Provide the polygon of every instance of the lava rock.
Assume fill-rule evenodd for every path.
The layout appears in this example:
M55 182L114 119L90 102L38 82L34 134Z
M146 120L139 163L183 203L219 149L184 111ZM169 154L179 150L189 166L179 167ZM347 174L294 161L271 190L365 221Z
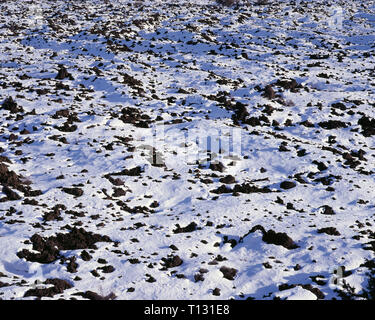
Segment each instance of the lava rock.
M220 269L220 270L223 274L224 278L228 279L229 280L234 280L234 279L237 274L238 270L224 266L223 265Z
M282 181L284 182L280 183L280 186L281 188L286 190L296 187L296 183L291 181Z

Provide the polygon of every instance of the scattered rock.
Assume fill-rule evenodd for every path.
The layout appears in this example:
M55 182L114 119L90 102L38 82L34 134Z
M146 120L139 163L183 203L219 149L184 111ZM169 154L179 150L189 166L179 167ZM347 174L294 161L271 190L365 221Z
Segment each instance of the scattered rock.
M20 258L25 258L27 261L43 263L45 264L50 263L56 260L60 257L60 250L69 250L86 249L88 248L95 249L95 242L113 242L108 236L104 236L85 231L83 228L73 228L70 232L65 234L59 233L55 236L47 237L42 237L38 234L34 234L30 239L33 245L33 250L38 251L38 253L31 252L26 249L24 249L16 254Z
M235 179L232 175L228 175L224 177L219 179L220 182L226 184L231 184L235 183L236 180Z
M39 288L29 289L29 290L25 292L24 297L28 297L33 296L40 298L45 297L50 297L50 298L54 297L54 295L63 293L64 291L73 287L70 283L65 280L54 278L50 279L47 279L44 283L44 284L49 285L53 285L53 287L43 288Z
M263 235L262 240L267 243L270 244L279 245L284 247L289 250L299 248L299 246L285 233L281 233L273 231L274 230L265 231L264 227L260 225L256 225L244 236L240 239L240 242L243 242L243 240L247 235L256 231L261 231Z
M325 233L329 235L337 236L341 235L339 231L334 227L326 227L324 228L318 229L317 233Z
M162 260L164 263L164 267L167 268L171 268L179 266L183 263L183 261L179 256L175 255L174 256L166 258L162 258Z
M264 90L264 96L269 99L274 99L276 95L274 89L273 91L272 85L267 85Z
M195 222L191 222L190 224L185 227L180 227L179 223L178 225L177 223L176 226L177 228L174 230L173 231L175 234L182 233L192 232L196 230L197 228L197 224Z
M296 187L296 183L292 181L284 181L280 183L280 188L287 190L292 188Z
M64 187L63 189L62 187L62 191L71 195L78 197L82 196L84 192L83 191L81 188L73 187L72 188L68 188Z
M223 265L220 269L220 270L223 274L224 278L228 279L229 280L234 280L234 279L237 274L238 270L224 266Z
M332 207L331 207L327 205L324 205L320 208L322 209L321 214L328 215L334 215L335 213Z

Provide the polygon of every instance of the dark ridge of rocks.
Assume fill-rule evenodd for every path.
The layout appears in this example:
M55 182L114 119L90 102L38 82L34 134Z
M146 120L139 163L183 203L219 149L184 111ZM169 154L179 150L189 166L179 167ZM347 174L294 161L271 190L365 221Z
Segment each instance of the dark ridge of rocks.
M149 128L149 126L151 122L151 118L146 114L142 114L140 110L136 108L132 107L126 107L121 110L121 114L119 118L121 120L125 123L129 123L132 124L137 127L142 128Z
M289 250L298 248L299 246L295 244L293 240L285 233L278 233L272 230L270 230L263 234L262 240L267 243L270 244L280 245L284 247Z
M272 114L275 110L275 108L269 105L265 105L263 110L262 111L262 112L267 114L268 116L272 115Z
M312 128L316 126L311 122L307 120L304 121L300 122L300 124L308 128Z
M169 268L171 268L179 266L183 263L183 260L178 256L177 255L170 257L161 259L164 263L164 267L168 269Z
M330 175L326 176L314 179L313 181L315 182L322 183L324 185L331 185L336 181L340 180L342 178L339 176Z
M103 273L111 273L115 271L115 268L113 266L109 265L101 267L97 268L101 270L102 270Z
M122 179L118 178L113 178L108 174L107 173L104 177L108 179L112 184L116 186L120 186L124 185L124 181Z
M65 187L61 189L63 190L62 191L71 195L78 197L82 196L84 192L83 191L81 188L75 187L69 188Z
M373 135L375 135L375 118L372 119L364 115L358 120L358 124L361 126L362 130L362 134L366 137L369 137Z
M233 281L235 277L237 274L238 270L234 268L230 268L225 266L222 266L220 269L220 271L223 273L223 277L227 279Z
M181 226L179 224L176 224L176 228L177 227L174 231L173 229L173 233L177 234L180 233L185 233L192 232L196 230L197 230L197 224L195 222L191 222L190 224L185 227L179 227Z
M258 117L255 117L255 116L247 118L242 121L244 123L242 124L247 124L253 127L260 126L264 125L262 123L262 122L267 124L268 126L270 122L266 115L262 115Z
M340 128L346 128L348 125L344 122L337 120L329 120L327 121L323 121L318 123L319 126L324 129L328 130Z
M243 242L243 240L247 235L256 231L261 231L263 235L262 240L267 243L269 244L280 245L289 250L299 248L299 247L286 233L282 233L276 232L273 230L265 231L264 227L260 225L255 225L245 236L241 237L240 242Z
M235 185L233 189L233 192L246 193L246 194L255 193L268 193L273 192L267 187L259 187L252 185L248 183L243 183L242 185L238 184Z
M336 109L338 109L342 111L344 111L348 108L345 106L346 105L340 102L337 103L333 103L331 104L331 108Z
M331 207L327 205L324 205L320 208L323 208L323 212L322 210L321 214L328 215L334 215L335 213L332 207Z
M5 162L11 164L12 162L8 157L4 156L1 155L0 158L0 163Z
M95 242L113 242L108 236L104 236L85 231L83 228L78 229L74 227L70 232L65 234L59 233L54 236L44 238L37 234L34 234L30 239L33 245L33 250L38 251L38 253L31 252L26 249L24 249L16 254L20 259L24 258L28 261L46 264L56 261L60 256L60 250L92 249L96 249Z
M96 249L95 242L113 242L108 236L104 236L90 232L85 231L83 228L73 228L69 233L65 234L60 233L53 237L48 238L55 242L59 250L64 250L88 249L86 248Z
M142 86L142 82L139 80L130 75L126 74L123 74L123 83L124 83L129 86L133 88L136 88Z
M285 190L286 190L296 187L296 183L292 181L284 181L280 183L280 188L284 189Z
M339 231L334 227L327 227L319 229L316 231L319 233L324 233L330 235L337 236L341 235Z
M224 177L219 179L220 182L226 184L232 184L236 182L235 177L232 176L232 175L228 175Z
M67 271L70 273L75 273L79 270L77 270L78 266L78 263L76 263L76 257L74 256L72 257L71 257L67 259L68 263L67 264Z
M61 216L61 210L66 210L66 209L65 205L57 204L59 205L55 205L52 209L52 211L48 212L43 215L43 220L46 221L50 221L55 220L60 221L64 219Z
M142 213L146 214L148 213L152 213L155 211L145 206L136 206L132 208L130 207L124 202L120 200L115 203L120 206L121 210L123 210L130 213Z
M60 126L54 126L54 128L62 132L72 132L76 131L78 127L77 126L77 125L67 123L69 122L64 122L66 123L62 123L64 124Z
M18 106L18 104L14 101L12 97L7 97L2 104L2 108L9 111L13 114L15 113L24 112L24 110L23 108Z
M229 193L243 193L247 194L254 193L270 193L273 191L267 187L259 187L252 185L249 183L244 183L242 184L236 184L233 189L224 184L219 187L216 189L210 191L210 192L218 194Z
M16 189L18 189L22 187L23 183L21 179L21 176L16 174L14 171L9 171L8 167L4 164L0 162L0 183L6 186L10 186Z
M0 162L0 182L3 186L3 191L7 196L8 200L16 200L20 199L19 195L10 189L10 187L19 191L23 192L25 196L29 196L31 197L41 195L43 191L37 190L32 190L29 185L31 182L26 180L20 175L17 174L13 171L9 171L8 167L3 163Z
M9 188L8 186L4 186L2 189L2 192L7 196L8 200L14 201L17 200L21 199L21 196L17 193Z
M328 169L328 167L322 162L320 162L315 160L311 162L316 165L317 165L319 171L324 171Z
M120 175L135 176L141 176L141 173L145 172L141 166L137 166L130 169L123 169L122 171L115 173L111 173L107 176L111 175L116 176Z
M230 109L234 110L235 114L232 116L232 120L236 123L234 124L238 124L239 121L245 121L249 114L247 110L246 105L240 102L236 102L235 105L230 107Z
M117 187L118 188L114 188L114 193L113 191L112 197L118 197L125 196L127 192L127 191L121 188Z
M234 248L237 244L238 243L236 239L229 239L228 236L224 236L223 238L223 242L224 244L226 243L230 243L231 247Z
M70 283L65 280L54 278L50 279L47 279L44 283L44 284L49 285L53 285L53 287L43 288L39 288L29 289L29 290L25 292L24 297L27 297L34 296L38 298L47 297L54 297L54 295L63 293L64 291L73 287Z
M296 92L299 90L296 90L303 87L294 79L288 80L282 80L278 79L274 84L276 86L278 86L291 91L292 92Z
M56 111L54 115L53 114L52 118L57 119L61 117L63 117L67 118L70 114L70 110L68 109L63 109Z
M74 78L72 76L63 65L60 65L59 68L58 73L55 78L55 79L59 80L63 80L67 78L70 80L74 80Z
M82 251L80 256L83 261L89 261L93 258L92 257L86 250L84 250Z
M264 90L264 96L269 99L274 99L276 96L275 92L272 87L272 85L266 85L265 89Z
M221 290L219 288L215 288L214 290L213 288L212 294L216 296L220 296L221 294Z
M83 293L77 293L77 295L79 295L86 299L93 300L101 301L102 300L114 300L116 297L116 295L112 292L106 296L99 295L99 294L92 291L87 291Z
M224 184L219 187L215 189L209 191L216 194L231 193L234 191L229 187L228 187Z

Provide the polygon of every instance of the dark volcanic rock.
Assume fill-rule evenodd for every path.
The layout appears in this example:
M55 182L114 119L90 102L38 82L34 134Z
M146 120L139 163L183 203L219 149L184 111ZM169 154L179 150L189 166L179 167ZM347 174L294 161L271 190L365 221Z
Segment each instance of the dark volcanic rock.
M280 245L290 250L290 249L294 249L298 248L298 244L297 246L292 239L285 233L279 233L272 230L270 230L263 234L262 240L267 243L270 244Z
M66 209L65 205L59 204L53 207L52 211L49 212L44 214L43 216L43 220L46 221L58 220L62 220L61 214L61 210L65 210Z
M264 96L268 98L269 99L274 99L276 95L271 85L267 85L264 90Z
M219 288L215 288L215 290L214 288L212 294L216 296L220 296L221 292L220 294L221 290Z
M178 227L174 230L173 231L175 234L182 233L192 232L196 230L197 228L197 224L195 222L191 222L190 224L185 227L180 227L180 225L178 224L175 226Z
M18 106L18 104L14 101L12 97L7 97L2 104L2 108L11 112L12 113L24 112L24 110L23 108Z
M43 263L50 263L56 260L60 257L60 250L68 250L85 249L89 248L96 249L95 242L113 242L108 236L104 236L85 231L83 228L78 229L74 227L70 232L65 234L59 233L54 236L44 238L37 234L34 234L30 239L33 245L33 250L38 251L38 254L25 249L17 253L18 258L24 258L29 261Z
M141 166L137 166L130 169L124 169L120 172L116 173L112 173L109 175L119 175L136 176L141 176L141 174L143 171L142 167Z
M299 246L285 233L281 233L273 231L274 230L265 231L264 227L260 225L256 225L250 230L248 234L241 238L240 242L242 242L245 237L249 234L259 230L260 231L261 231L263 235L262 240L267 243L269 244L280 245L284 247L289 250L298 248Z
M219 179L220 182L223 183L227 184L231 184L235 183L235 179L232 175L228 175L224 177Z
M27 297L34 296L39 298L44 297L53 297L54 295L63 293L63 291L69 289L73 287L70 283L65 280L54 278L52 279L47 279L44 283L44 284L49 285L53 284L53 287L43 288L39 288L29 289L29 290L25 292L24 297Z
M120 188L114 188L114 191L112 195L114 197L120 197L126 195L126 191L124 189Z
M370 118L366 116L362 116L358 121L358 123L361 127L363 131L362 130L362 134L366 137L369 137L373 135L375 135L375 117L374 119L370 119Z
M83 190L81 188L73 187L71 188L62 188L62 191L69 194L73 195L77 197L79 197L83 195Z
M329 235L338 236L340 235L340 232L334 227L326 227L324 228L318 229L317 233L325 233Z
M9 188L10 187L4 186L2 190L2 192L6 194L7 198L10 200L18 200L22 198L14 191Z
M82 260L85 261L89 261L93 258L92 257L86 250L84 250L80 253L82 254L80 255Z
M334 215L335 213L333 209L331 209L333 208L327 205L323 205L325 206L320 207L323 208L323 212L322 210L321 214L328 215Z
M121 120L125 123L129 123L132 124L137 127L144 128L148 128L150 123L151 123L150 117L146 114L142 114L142 113L139 109L132 107L126 107L121 110L121 114L119 118Z
M233 189L233 192L237 192L249 194L250 193L268 193L273 192L267 187L259 187L252 185L248 183L243 183L242 185L236 184Z
M162 258L162 260L164 263L164 267L167 268L171 268L179 266L183 263L183 260L178 256L177 255L170 257L166 258Z
M73 80L73 77L72 76L67 70L64 66L60 65L59 68L58 73L56 77L56 79L61 80L68 78L71 80Z
M348 125L344 122L337 120L329 120L327 121L319 122L318 125L324 129L328 130L340 128L346 128L347 126Z
M116 295L113 293L111 293L106 296L102 296L92 291L87 291L83 293L78 294L80 295L84 298L91 300L112 300L116 298Z
M63 125L59 126L55 126L56 129L62 132L73 132L77 130L77 125L71 124L70 124L67 122L66 121Z
M223 265L220 269L220 270L223 274L224 278L228 279L229 280L234 280L234 279L237 274L238 270L224 266Z
M281 183L280 182L280 186L281 188L286 190L289 189L296 187L296 183L291 181L285 181Z

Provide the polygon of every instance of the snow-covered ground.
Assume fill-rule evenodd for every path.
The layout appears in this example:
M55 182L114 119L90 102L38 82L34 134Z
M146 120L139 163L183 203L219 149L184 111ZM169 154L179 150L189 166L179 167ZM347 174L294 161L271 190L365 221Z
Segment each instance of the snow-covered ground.
M364 299L374 264L375 237L375 1L271 1L264 5L251 4L228 8L211 1L0 1L0 184L0 299L100 299L340 299L346 297Z

